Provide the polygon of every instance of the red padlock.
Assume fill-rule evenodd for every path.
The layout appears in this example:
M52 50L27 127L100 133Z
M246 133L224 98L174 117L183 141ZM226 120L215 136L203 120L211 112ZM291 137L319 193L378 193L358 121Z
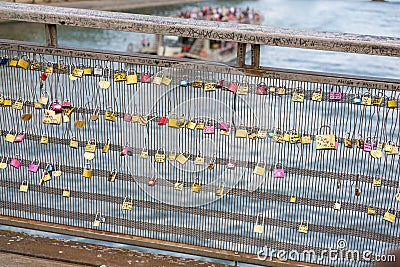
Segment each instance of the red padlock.
M44 73L42 73L40 77L43 81L46 81L47 79L47 75Z
M216 84L216 88L222 88L224 85L224 79L219 80Z
M168 122L168 118L167 117L163 117L159 119L158 124L158 125L162 126L167 124Z

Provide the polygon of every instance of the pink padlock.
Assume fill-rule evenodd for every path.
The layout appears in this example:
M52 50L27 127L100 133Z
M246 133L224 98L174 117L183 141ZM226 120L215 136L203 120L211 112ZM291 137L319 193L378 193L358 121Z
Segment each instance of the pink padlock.
M68 100L64 100L61 105L63 109L64 108L70 108L72 105L70 101Z
M275 168L273 172L274 178L284 178L285 172L283 166L283 164L281 163L276 163L275 166ZM280 168L277 167L280 166Z
M228 86L227 90L228 88L228 92L229 91L236 93L237 92L238 86L237 84L231 82Z
M124 156L128 154L129 148L129 147L127 144L123 149L120 154L120 156Z
M23 133L16 135L14 142L15 143L20 143L24 140L25 136L24 133Z
M329 99L331 100L338 101L342 99L342 92L338 91L335 91L332 89L329 95Z
M262 81L259 85L258 83L255 93L259 95L263 95L267 94L267 87L265 83L263 82Z
M339 149L338 148L339 143L336 141L335 144L335 150Z
M219 122L219 126L220 130L229 131L229 125L227 123L223 122Z
M213 125L209 123L208 124L204 126L204 128L203 133L206 134L213 134L215 133L215 129L214 125Z
M16 168L17 169L19 169L20 168L22 163L21 162L21 161L16 158L12 158L11 161L10 165Z
M227 169L232 170L236 168L236 163L232 160L234 159L231 159L227 162L226 167Z
M224 79L219 80L216 84L216 88L223 88L224 84Z
M128 113L126 113L123 118L123 120L127 122L131 122L132 118L132 115Z
M37 173L39 169L40 163L38 160L37 164L35 164L35 160L34 160L29 164L28 169L28 171L35 173Z
M369 152L373 150L374 150L374 144L372 143L370 139L367 139L364 144L363 149L365 152Z
M52 107L51 105L52 110L58 113L62 112L63 110L62 105L57 102L52 103Z
M148 181L148 186L152 187L156 185L156 181L157 181L155 177L154 177Z

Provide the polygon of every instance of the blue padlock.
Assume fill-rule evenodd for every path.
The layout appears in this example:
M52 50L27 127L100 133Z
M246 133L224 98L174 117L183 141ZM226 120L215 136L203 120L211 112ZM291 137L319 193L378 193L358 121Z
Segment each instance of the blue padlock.
M360 96L354 96L352 102L352 103L357 105L361 105L362 101L362 97Z
M3 57L1 58L0 59L0 65L6 65L8 62L8 58L7 57Z
M50 173L54 171L55 171L55 167L54 164L50 163L48 163L46 167L46 171Z

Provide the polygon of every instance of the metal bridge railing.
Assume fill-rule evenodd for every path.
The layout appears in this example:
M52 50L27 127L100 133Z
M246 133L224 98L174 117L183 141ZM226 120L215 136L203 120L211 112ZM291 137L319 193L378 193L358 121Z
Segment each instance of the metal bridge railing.
M361 256L351 261L347 255L368 250L374 255L386 253L400 245L398 221L400 197L400 185L398 175L399 133L398 128L400 80L269 68L260 66L260 45L267 45L399 57L400 39L396 38L292 30L250 25L239 25L148 16L8 3L0 3L0 19L45 24L46 45L10 40L0 40L0 131L2 138L0 142L0 223L22 227L268 266L301 265L367 265L369 261ZM237 64L232 66L208 62L58 46L56 25L63 25L181 36L238 42ZM278 250L286 251L287 262L256 256L261 251L275 256ZM251 44L252 60L250 66L245 64L246 44ZM342 253L334 260L323 251L338 248Z

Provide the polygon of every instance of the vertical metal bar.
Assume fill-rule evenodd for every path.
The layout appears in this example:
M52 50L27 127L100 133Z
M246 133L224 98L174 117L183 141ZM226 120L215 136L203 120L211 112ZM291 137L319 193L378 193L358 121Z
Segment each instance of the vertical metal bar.
M52 47L58 47L57 29L56 25L54 24L45 24L45 25L46 45Z
M251 47L251 66L254 68L259 68L260 64L260 45L258 44L252 44Z
M246 43L238 43L237 53L237 57L236 66L239 67L243 67L245 65L246 47Z

